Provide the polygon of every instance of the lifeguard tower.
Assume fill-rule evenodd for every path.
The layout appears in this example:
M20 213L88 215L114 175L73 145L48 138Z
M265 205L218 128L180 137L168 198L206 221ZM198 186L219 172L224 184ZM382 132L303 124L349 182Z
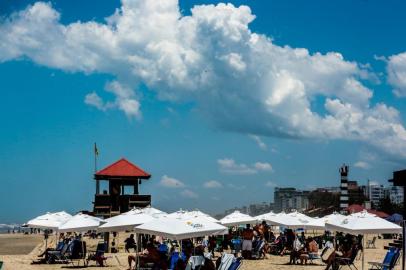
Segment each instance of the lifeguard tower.
M151 195L139 195L139 186L143 180L150 179L151 175L127 160L123 158L95 173L94 178L96 181L96 191L94 203L94 209L93 211L95 216L106 218L128 211L134 207L145 207L151 204ZM108 191L107 189L100 192L100 181L108 181ZM130 192L128 191L128 187L130 187Z

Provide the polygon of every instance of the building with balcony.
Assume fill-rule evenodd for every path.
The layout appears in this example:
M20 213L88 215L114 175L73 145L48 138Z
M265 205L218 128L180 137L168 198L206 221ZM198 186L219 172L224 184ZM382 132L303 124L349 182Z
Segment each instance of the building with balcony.
M308 191L304 191L296 190L296 188L280 188L276 187L274 191L274 211L278 212L283 211L289 211L293 209L300 211L307 209L309 205L309 201L308 196L310 192Z
M374 208L378 207L381 200L381 199L385 198L387 194L386 193L385 187L383 185L376 182L370 181L369 180L366 188L367 196L372 203Z

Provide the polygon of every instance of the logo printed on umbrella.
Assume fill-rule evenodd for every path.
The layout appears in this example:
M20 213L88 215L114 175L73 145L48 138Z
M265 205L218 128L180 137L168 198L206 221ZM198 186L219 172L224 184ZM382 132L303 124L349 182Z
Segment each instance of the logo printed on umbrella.
M189 221L188 220L187 224L192 227L197 229L198 228L203 228L204 227L203 224L194 223Z

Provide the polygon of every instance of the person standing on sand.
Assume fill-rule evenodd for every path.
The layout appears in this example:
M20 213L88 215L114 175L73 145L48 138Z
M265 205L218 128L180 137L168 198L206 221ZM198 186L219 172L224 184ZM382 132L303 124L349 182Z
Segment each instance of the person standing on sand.
M134 237L134 234L132 234L124 241L125 243L125 251L129 253L130 252L129 249L132 248L135 250L136 249L136 245Z
M253 231L250 227L250 224L247 224L245 229L243 231L242 236L243 240L242 247L242 255L244 259L249 259L251 258L252 248L252 242L254 235Z

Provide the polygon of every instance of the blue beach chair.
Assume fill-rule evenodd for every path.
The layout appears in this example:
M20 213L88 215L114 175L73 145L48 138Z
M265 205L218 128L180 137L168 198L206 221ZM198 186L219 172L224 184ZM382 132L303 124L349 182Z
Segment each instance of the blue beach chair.
M394 247L391 247L386 254L382 263L378 262L368 262L369 265L371 265L371 269L386 270L392 270L396 264L398 259L400 255L400 250Z
M173 252L173 254L171 256L169 262L170 260L170 265L169 269L174 269L179 259L184 260L182 261L186 262L186 257L184 253L180 254L179 252Z

